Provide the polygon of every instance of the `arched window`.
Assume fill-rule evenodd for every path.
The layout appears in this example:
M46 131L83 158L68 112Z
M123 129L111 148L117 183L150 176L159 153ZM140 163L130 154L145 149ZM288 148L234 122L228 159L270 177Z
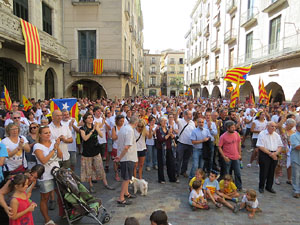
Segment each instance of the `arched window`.
M48 69L45 75L45 99L50 99L54 97L55 97L54 94L54 76L52 71L50 70L52 69Z

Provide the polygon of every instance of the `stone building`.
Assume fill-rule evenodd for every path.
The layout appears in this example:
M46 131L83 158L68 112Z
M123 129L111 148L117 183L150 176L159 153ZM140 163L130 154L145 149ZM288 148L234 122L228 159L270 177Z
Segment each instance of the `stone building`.
M145 68L144 88L144 95L147 96L159 96L161 92L161 84L160 65L160 60L162 55L160 54L152 54L148 53L151 51L145 49L144 54L145 64L144 68Z
M238 0L198 0L190 15L191 19L191 26L186 35L186 48L185 85L192 88L194 96L211 97L215 97L224 96L226 88L230 83L224 82L223 78L227 69L240 66L248 66L252 64L252 69L245 84L241 86L240 93L241 100L243 101L253 92L257 98L259 94L258 91L259 77L263 80L268 93L272 89L272 97L276 101L288 101L300 99L300 82L294 82L299 80L300 68L300 1L296 0L250 0L246 1Z
M20 100L23 94L28 97L32 97L39 99L58 97L62 97L64 91L63 64L68 61L67 49L63 46L62 23L63 19L62 8L62 1L44 0L0 0L0 86L1 90L5 84L10 94L12 100ZM34 25L38 28L42 55L41 60L41 65L37 65L26 63L25 54L25 45L21 27L20 18L24 19Z
M65 78L64 83L65 97L88 97L94 99L102 96L112 98L116 96L120 98L134 96L138 93L144 74L143 63L144 65L143 52L143 17L141 9L140 0L95 0L91 1L69 0L65 0L63 5L64 9L64 24L63 29L65 45L68 49L69 64L65 65ZM103 73L100 75L93 75L93 59L103 59Z

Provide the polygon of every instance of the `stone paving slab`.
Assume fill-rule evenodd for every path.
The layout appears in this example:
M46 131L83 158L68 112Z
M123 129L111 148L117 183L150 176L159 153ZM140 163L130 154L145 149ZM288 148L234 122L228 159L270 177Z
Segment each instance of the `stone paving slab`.
M149 218L152 212L157 209L162 209L166 211L172 225L192 225L196 224L215 225L238 225L242 224L271 225L271 224L280 225L284 224L289 225L300 225L300 199L296 199L292 197L292 186L285 183L286 179L286 171L284 171L284 177L280 178L283 184L273 186L277 193L276 195L266 192L263 194L258 193L258 199L263 212L255 215L255 219L249 219L246 212L241 211L236 214L232 213L228 208L224 207L220 209L216 209L214 205L209 203L211 209L207 211L198 210L193 212L188 204L188 198L189 194L188 187L188 179L180 176L180 184L171 183L161 184L157 183L157 170L144 171L144 177L149 183L148 195L144 197L139 195L136 199L133 199L133 205L124 207L118 207L116 201L118 197L121 183L113 180L113 174L111 171L107 176L110 184L117 189L113 191L105 189L102 182L98 182L95 186L97 191L96 196L102 199L104 206L112 216L111 221L107 224L114 225L123 225L124 221L127 216L135 216L139 220L141 225L150 225ZM259 168L255 166L251 168L244 168L242 172L243 189L249 188L258 189L258 174ZM61 220L58 215L58 210L50 211L50 216L58 225L67 225L66 220ZM38 207L34 213L35 225L44 225L43 220ZM74 224L82 224L87 225L98 224L94 221L86 217ZM249 161L250 155L246 150L250 143L247 142L246 149L243 150L244 166ZM32 199L38 203L40 198L38 190L34 190ZM79 173L79 166L76 168ZM192 167L190 162L189 167Z

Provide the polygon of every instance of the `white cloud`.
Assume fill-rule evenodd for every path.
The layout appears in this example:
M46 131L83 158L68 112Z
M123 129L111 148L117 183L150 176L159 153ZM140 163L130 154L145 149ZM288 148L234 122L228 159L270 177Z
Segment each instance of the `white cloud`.
M144 21L144 49L150 49L152 53L156 50L163 50L168 48L179 49L185 49L185 41L184 36L187 32L190 26L190 15L193 8L195 4L195 0L141 0L141 4L143 13Z

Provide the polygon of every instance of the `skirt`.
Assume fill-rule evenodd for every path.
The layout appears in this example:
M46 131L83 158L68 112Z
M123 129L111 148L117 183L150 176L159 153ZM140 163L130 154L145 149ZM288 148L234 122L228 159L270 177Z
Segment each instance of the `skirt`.
M84 182L88 182L90 177L93 180L101 180L104 178L105 174L103 163L101 156L101 154L96 155L98 156L91 157L87 157L81 156L81 181Z

